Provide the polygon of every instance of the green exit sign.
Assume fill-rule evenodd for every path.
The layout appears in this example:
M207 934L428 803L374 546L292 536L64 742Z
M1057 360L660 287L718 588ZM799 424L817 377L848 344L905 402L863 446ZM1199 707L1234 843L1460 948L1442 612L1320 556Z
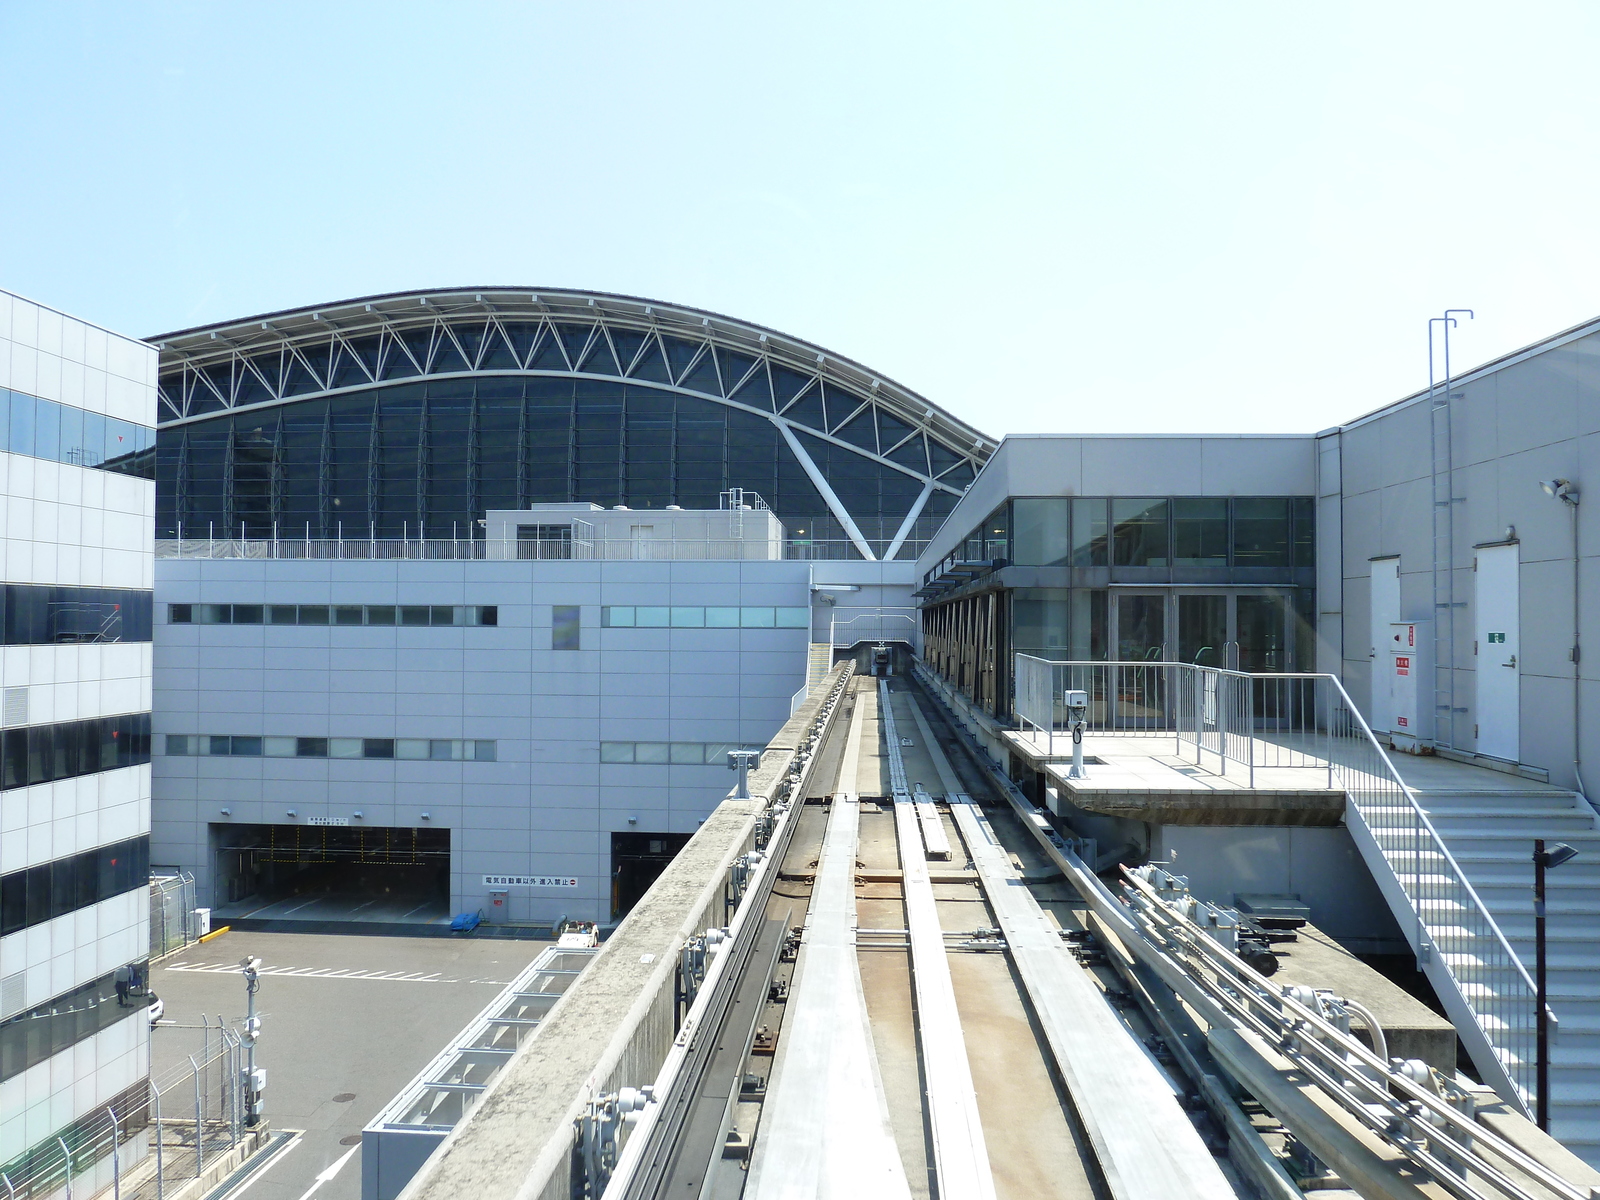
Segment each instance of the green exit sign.
M1489 632L1487 635L1487 641L1492 644L1499 643L1506 643L1506 632Z

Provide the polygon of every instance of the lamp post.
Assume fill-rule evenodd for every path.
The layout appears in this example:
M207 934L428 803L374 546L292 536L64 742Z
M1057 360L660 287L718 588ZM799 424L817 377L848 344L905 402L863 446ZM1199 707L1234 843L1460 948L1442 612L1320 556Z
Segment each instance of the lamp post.
M1539 1130L1549 1133L1549 1058L1548 1051L1549 1013L1547 1002L1547 968L1545 878L1546 871L1559 866L1575 857L1578 851L1563 843L1554 843L1547 848L1545 839L1535 839L1533 848L1535 936L1536 945L1536 1118Z
M242 1090L245 1101L245 1125L252 1128L259 1123L262 1113L262 1094L265 1084L265 1071L258 1073L255 1064L255 1048L260 1030L260 1020L255 1014L256 996L259 989L261 960L253 955L241 961L240 965L247 989L247 1015L243 1032L247 1057Z

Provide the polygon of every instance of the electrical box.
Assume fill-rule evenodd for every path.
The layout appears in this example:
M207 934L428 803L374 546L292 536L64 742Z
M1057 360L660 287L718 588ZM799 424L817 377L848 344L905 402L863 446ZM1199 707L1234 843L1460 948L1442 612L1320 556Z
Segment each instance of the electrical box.
M1434 680L1431 623L1424 621L1391 623L1387 660L1393 727L1388 731L1394 750L1422 754L1431 748L1434 734Z
M193 911L196 921L196 937L203 937L211 934L211 908L197 908Z
M490 889L488 894L489 900L487 919L491 925L499 925L507 923L509 919L509 889Z

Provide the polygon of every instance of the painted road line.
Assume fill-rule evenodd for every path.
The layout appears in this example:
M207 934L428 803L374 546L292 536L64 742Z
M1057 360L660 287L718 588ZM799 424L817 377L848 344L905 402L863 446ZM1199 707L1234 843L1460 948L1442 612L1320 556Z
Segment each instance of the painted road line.
M316 1177L315 1182L301 1195L300 1200L307 1200L325 1184L335 1178L346 1164L361 1148L359 1143L350 1148L347 1152Z

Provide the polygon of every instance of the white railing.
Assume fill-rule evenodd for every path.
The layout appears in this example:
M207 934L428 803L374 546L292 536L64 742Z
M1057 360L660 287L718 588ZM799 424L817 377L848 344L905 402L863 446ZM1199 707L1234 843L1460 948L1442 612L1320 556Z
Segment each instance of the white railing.
M884 608L862 612L853 617L841 619L836 616L830 619L830 643L835 648L849 648L864 642L891 641L903 641L916 646L919 627L917 609Z
M809 561L859 560L862 556L850 541L754 538L631 538L480 540L465 538L220 538L158 539L155 550L158 558L203 559L383 560L617 560L668 561L691 560L731 561L774 560ZM889 543L869 543L880 557ZM901 559L915 556L917 546L898 554Z
M1528 972L1336 676L1310 673L1246 673L1172 662L1057 662L1016 654L1014 713L1023 735L1043 739L1047 753L1058 753L1058 735L1067 731L1062 694L1069 689L1089 692L1088 732L1093 737L1172 738L1177 753L1222 774L1244 772L1251 787L1324 786L1345 792L1348 822L1359 846L1380 853L1392 874L1391 888L1379 879L1430 977L1443 966L1472 1028L1452 1012L1464 1041L1479 1035L1478 1068L1488 1074L1497 1066L1510 1090L1526 1102L1534 1094L1535 994ZM1067 753L1071 734L1059 740L1059 752Z

